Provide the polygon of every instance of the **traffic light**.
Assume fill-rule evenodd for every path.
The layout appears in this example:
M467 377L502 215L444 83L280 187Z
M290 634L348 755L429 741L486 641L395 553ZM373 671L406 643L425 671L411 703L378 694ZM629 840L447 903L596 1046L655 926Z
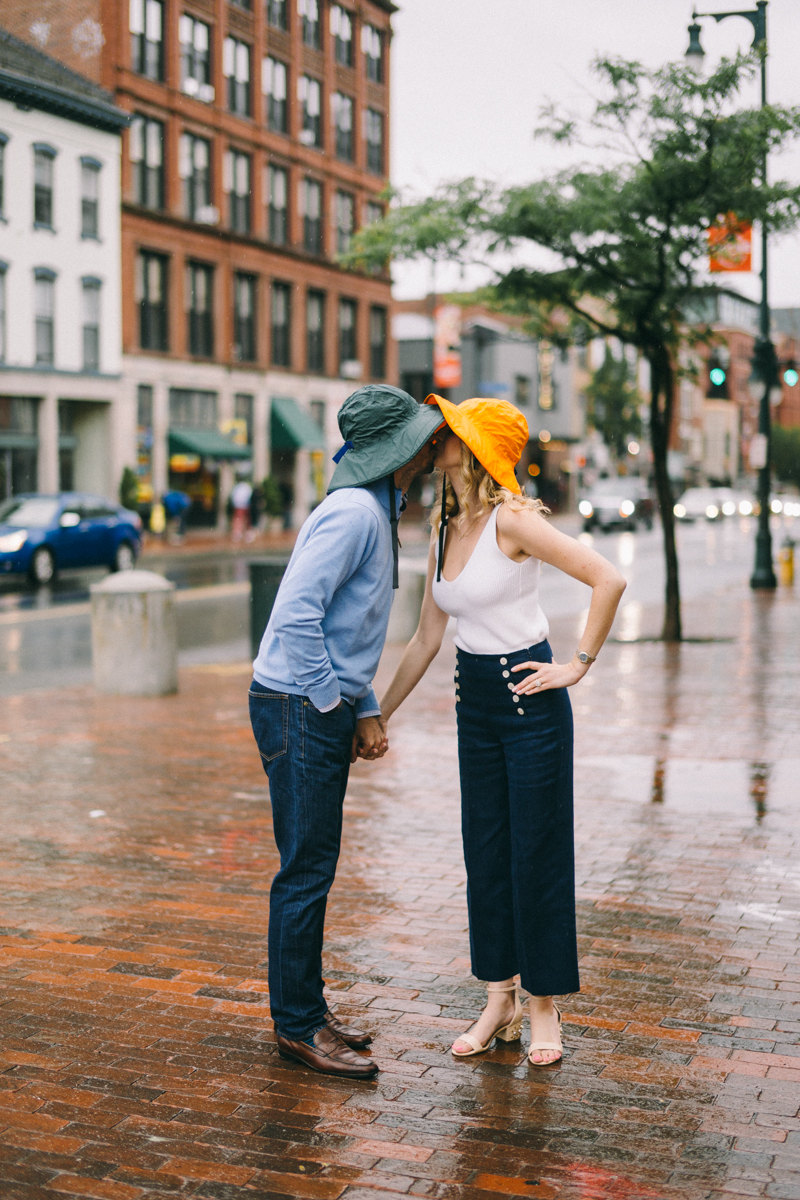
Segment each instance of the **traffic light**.
M784 365L783 374L783 381L787 386L792 387L796 385L800 379L795 361L790 360Z
M709 387L707 393L707 398L729 398L728 381L728 369L729 355L726 347L721 347L717 350L713 351L709 359Z

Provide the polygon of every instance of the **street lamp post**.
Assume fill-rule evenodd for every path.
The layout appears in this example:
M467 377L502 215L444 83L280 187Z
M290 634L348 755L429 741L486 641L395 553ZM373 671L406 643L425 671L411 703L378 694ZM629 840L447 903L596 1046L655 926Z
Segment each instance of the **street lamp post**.
M777 584L772 562L772 543L770 527L770 439L771 425L770 394L777 381L777 359L771 336L768 290L768 234L766 221L761 221L761 281L760 330L753 357L754 374L764 387L759 410L759 426L760 444L763 449L758 470L758 488L759 514L756 540L754 569L750 581L751 588L774 589ZM712 17L717 23L731 16L743 17L750 21L754 30L753 46L759 53L761 68L761 106L765 108L767 101L766 77L767 35L766 14L767 0L756 0L755 10L709 13L692 12L694 25L689 27L690 41L686 59L696 66L701 63L704 54L699 38L700 28L696 23L698 17ZM765 145L760 171L762 186L767 187L767 150Z

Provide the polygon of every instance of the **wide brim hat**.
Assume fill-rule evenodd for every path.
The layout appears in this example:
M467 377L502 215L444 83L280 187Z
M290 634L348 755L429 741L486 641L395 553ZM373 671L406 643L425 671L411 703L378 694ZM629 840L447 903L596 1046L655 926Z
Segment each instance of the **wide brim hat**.
M514 472L529 438L528 425L522 413L508 401L488 398L473 398L456 405L432 393L426 398L425 405L436 406L450 429L469 447L475 457L498 484L519 495L522 490Z
M437 407L419 403L406 392L389 385L369 384L360 388L345 401L338 415L338 423L345 445L335 458L337 465L328 487L328 493L346 487L363 486L385 478L412 460L443 422L442 415Z

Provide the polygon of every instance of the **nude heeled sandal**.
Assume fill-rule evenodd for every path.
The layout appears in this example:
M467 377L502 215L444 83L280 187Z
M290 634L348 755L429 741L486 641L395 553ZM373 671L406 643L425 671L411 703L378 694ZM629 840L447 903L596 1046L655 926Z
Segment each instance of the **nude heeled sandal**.
M512 1021L496 1030L483 1045L470 1033L461 1034L455 1041L460 1042L465 1042L473 1048L466 1051L455 1050L455 1044L451 1049L451 1053L457 1057L466 1057L485 1052L491 1045L495 1037L505 1042L511 1042L519 1039L524 1018L524 1011L521 1006L517 984L506 987L497 987L487 986L487 992L515 992L515 1011Z
M559 1034L559 1042L539 1042L535 1043L531 1042L528 1053L528 1060L532 1066L539 1067L551 1066L561 1061L563 1053L563 1048L560 1035L562 1020L562 1014L558 1008L554 1003L554 1007L558 1018ZM532 1053L546 1050L558 1050L558 1058L545 1062L535 1062L531 1057Z

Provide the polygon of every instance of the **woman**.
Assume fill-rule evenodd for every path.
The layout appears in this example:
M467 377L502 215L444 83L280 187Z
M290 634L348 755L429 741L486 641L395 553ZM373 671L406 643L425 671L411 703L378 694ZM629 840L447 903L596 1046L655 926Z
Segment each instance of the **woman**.
M472 971L488 983L488 1003L476 1025L453 1044L452 1054L463 1057L487 1051L496 1036L506 1042L519 1038L524 1015L514 976L528 992L531 1032L530 1063L541 1066L561 1059L560 1016L552 997L579 990L575 919L572 806L572 716L567 690L586 674L609 633L626 581L604 557L549 525L539 501L524 497L513 472L529 436L523 415L506 401L474 399L455 406L436 395L427 401L438 404L448 426L436 439L435 467L443 472L441 513L431 537L427 582L419 627L405 651L380 708L387 721L420 680L439 649L449 616L457 617L455 686ZM540 562L549 563L592 588L591 606L579 647L570 662L557 665L548 646L548 623L537 602Z

